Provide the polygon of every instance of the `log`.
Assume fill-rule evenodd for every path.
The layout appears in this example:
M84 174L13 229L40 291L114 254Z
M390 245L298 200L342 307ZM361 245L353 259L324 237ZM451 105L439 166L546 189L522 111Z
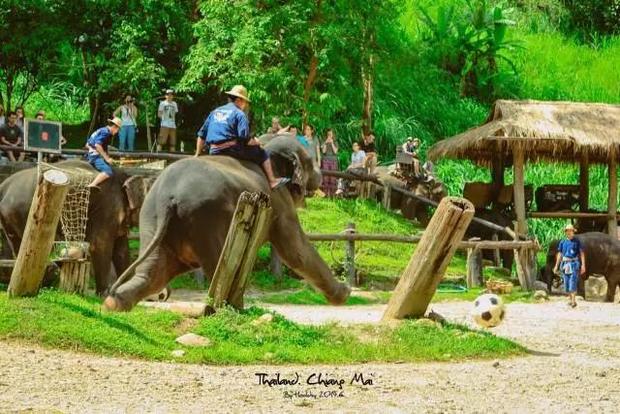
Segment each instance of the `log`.
M617 215L616 215L618 204L617 200L618 192L617 163L617 151L614 147L611 151L608 169L609 182L608 199L608 234L615 239L618 239L617 222Z
M518 226L515 229L515 233L520 234L528 234L526 217L525 198L524 169L525 160L523 147L520 146L516 146L513 151L514 186L513 184L514 196L514 204Z
M213 312L227 303L239 309L243 308L243 295L248 280L248 276L252 269L256 259L257 251L264 239L271 210L268 196L262 193L255 193L243 192L239 198L235 212L215 271L208 292L210 302L209 311Z
M446 197L441 201L426 230L420 242L414 252L396 287L383 316L382 321L388 321L410 317L419 317L423 316L448 266L474 215L475 208L468 200L461 198Z
M37 293L43 278L55 237L65 197L69 189L69 179L66 174L58 170L49 170L40 176L30 209L21 245L12 273L8 291L9 297L33 295Z
M484 282L483 277L483 259L482 250L475 248L468 248L467 251L467 272L466 283L468 288L478 287L482 286Z
M61 265L60 271L59 290L70 293L84 294L88 286L88 279L89 281L91 263L88 261L64 261Z
M357 285L355 265L355 243L354 239L348 239L345 246L345 269L347 276L349 282L352 287ZM345 234L350 235L354 235L356 227L354 223L348 223L347 227L345 230Z

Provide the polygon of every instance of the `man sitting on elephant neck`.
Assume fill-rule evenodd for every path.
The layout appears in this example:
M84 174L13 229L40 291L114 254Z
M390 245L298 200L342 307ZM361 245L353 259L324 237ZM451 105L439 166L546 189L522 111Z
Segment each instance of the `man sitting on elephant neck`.
M108 120L108 125L97 130L92 134L87 141L88 153L88 161L99 173L95 178L87 187L100 189L99 185L109 178L113 175L113 171L111 167L113 160L108 153L108 146L114 135L118 134L122 124L121 118L115 117Z
M260 147L260 142L254 138L250 138L250 131L248 118L244 111L247 107L249 102L247 91L243 85L237 85L225 93L229 96L229 103L216 109L210 113L197 135L197 147L195 157L199 156L203 150L206 142L209 146L209 154L214 155L226 155L237 159L250 161L262 166L268 180L271 189L275 189L284 185L291 180L284 178L275 178L267 152Z
M565 290L569 295L569 306L576 307L576 293L578 284L579 276L584 275L586 271L585 264L585 255L580 241L574 237L575 233L575 228L570 224L565 227L566 238L559 242L554 271L556 272L560 271L563 276Z

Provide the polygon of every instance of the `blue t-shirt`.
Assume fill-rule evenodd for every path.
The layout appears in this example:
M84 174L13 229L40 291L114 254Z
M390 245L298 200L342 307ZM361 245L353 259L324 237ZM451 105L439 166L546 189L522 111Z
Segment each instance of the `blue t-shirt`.
M298 135L296 137L297 141L301 144L306 148L309 148L310 146L309 142L307 140L304 136Z
M558 246L558 250L561 254L563 258L574 259L580 257L580 254L583 250L581 243L577 238L571 239L565 239L560 241Z
M96 144L100 144L107 153L108 146L112 138L112 133L108 127L102 127L91 134L91 135L87 141L87 145L94 151Z
M247 141L250 135L249 122L245 113L238 108L235 104L231 102L212 111L196 135L211 144L216 144L221 143L235 139L241 141Z

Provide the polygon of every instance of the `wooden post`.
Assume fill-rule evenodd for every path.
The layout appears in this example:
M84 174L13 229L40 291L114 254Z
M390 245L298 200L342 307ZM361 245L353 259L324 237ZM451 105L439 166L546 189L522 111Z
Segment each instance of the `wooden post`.
M270 252L270 270L271 274L275 276L275 279L279 282L281 282L283 277L283 272L281 259L272 245Z
M474 215L475 210L473 205L467 199L447 197L441 201L429 223L426 230L414 252L396 287L383 316L383 322L408 317L419 317L423 316L448 266Z
M608 203L608 234L615 239L618 239L617 224L617 217L616 217L618 205L617 199L618 193L617 164L617 151L615 147L611 150L608 171L609 180Z
M357 286L355 263L355 240L348 240L345 244L345 269L350 286ZM356 232L356 228L355 223L348 223L345 233L352 234Z
M239 309L243 309L243 295L249 278L249 274L254 266L258 249L264 240L271 209L268 196L262 193L254 193L244 192L240 196L222 251L207 294L212 301L210 308L211 311L221 307L227 303Z
M495 267L501 267L502 265L500 251L499 249L494 249L493 252L493 263ZM492 241L499 241L499 238L497 233L493 233L492 237Z
M579 196L580 212L587 212L589 209L589 157L588 152L584 149L580 159L580 179Z
M492 186L492 200L494 204L496 203L501 190L505 186L504 173L504 155L501 149L502 143L500 142L497 144L500 146L499 155L493 159L491 168Z
M523 290L532 290L537 273L537 266L536 255L537 249L530 247L521 247L514 250L515 264L518 279L520 285ZM518 236L515 235L515 240L518 240ZM515 227L517 227L518 223L515 223Z
M147 151L150 152L152 151L152 143L151 128L149 116L149 108L145 106L146 125L147 139L147 147L148 145Z
M467 274L466 283L468 288L479 287L483 285L483 259L482 250L475 248L468 248L467 251Z
M71 293L84 294L88 286L88 282L90 274L90 269L91 265L89 261L64 261L61 266L60 271L59 289L62 291Z
M528 232L526 217L524 187L524 162L525 164L523 147L519 146L516 146L513 151L514 184L513 186L514 190L514 204L518 226L515 230L517 234L522 234L526 235Z
M388 210L391 210L391 205L392 189L391 185L387 184L383 186L383 207Z
M61 209L66 195L69 189L69 177L61 171L52 169L45 172L39 179L36 191L32 201L20 249L18 253L8 289L9 297L32 295L37 293L46 268L55 237L61 213Z

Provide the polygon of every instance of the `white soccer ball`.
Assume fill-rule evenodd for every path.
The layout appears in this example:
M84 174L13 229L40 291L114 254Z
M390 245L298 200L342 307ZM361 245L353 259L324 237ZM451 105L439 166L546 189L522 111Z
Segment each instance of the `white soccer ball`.
M483 294L476 299L471 314L475 322L479 325L486 328L495 327L502 323L505 317L505 308L502 300L498 295L492 294Z

